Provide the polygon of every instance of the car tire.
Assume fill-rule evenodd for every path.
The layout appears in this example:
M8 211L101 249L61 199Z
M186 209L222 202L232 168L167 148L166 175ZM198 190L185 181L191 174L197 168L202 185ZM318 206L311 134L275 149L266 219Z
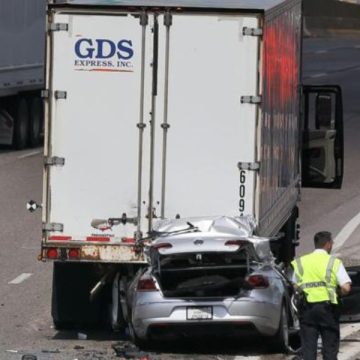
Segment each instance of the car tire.
M129 321L128 326L128 334L130 339L135 345L141 349L147 349L149 344L147 339L142 339L138 337L135 331L131 321Z
M276 351L283 353L288 353L290 348L289 347L289 332L288 317L286 307L283 303L281 310L278 330L275 336L274 335L273 343L275 346Z

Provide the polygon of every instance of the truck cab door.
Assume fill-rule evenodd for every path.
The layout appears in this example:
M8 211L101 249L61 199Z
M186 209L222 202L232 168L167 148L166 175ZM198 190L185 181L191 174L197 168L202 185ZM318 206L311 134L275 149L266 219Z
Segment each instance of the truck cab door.
M344 159L343 150L343 118L342 97L341 88L338 86L317 86L307 85L302 87L303 103L303 122L302 147L302 186L316 188L341 188L343 176Z

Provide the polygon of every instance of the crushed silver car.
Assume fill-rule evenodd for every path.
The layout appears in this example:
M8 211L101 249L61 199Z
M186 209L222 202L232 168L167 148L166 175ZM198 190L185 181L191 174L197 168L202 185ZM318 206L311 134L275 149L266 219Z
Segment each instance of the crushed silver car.
M149 245L147 251L149 266L139 272L129 287L128 296L128 303L130 307L130 326L133 338L138 342L159 338L180 336L191 337L202 335L244 335L259 334L272 337L279 350L285 351L289 349L289 332L297 330L297 321L291 302L291 286L281 270L276 266L270 248L269 239L252 236L254 225L250 218L215 217L209 218L183 219L159 222L156 231L156 237Z

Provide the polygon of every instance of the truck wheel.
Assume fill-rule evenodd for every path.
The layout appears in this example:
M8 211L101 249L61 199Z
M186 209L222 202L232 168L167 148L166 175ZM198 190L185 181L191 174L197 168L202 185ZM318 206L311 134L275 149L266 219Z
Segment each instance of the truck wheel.
M27 101L22 97L18 97L15 103L15 110L14 108L15 118L14 133L13 142L15 149L19 150L25 148L28 142L29 117L29 113Z
M29 102L30 115L29 118L29 143L30 147L35 147L39 145L40 144L40 140L41 128L43 120L42 119L43 115L42 102L40 98L36 97L32 97Z
M112 291L112 295L111 318L111 326L114 331L120 331L125 330L127 324L126 321L126 314L124 314L124 297L122 293L123 291L123 284L124 280L118 272L113 280Z
M100 278L96 271L96 267L92 264L76 263L59 263L55 262L53 272L52 305L51 311L55 328L59 330L67 329L86 328L97 326L101 323L102 317L102 312L104 309L101 296L91 303L90 298L90 291Z

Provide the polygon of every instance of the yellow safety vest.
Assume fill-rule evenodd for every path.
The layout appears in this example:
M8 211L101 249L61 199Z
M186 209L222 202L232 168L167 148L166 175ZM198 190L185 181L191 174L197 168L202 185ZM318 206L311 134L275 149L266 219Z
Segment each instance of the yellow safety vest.
M291 263L293 267L298 286L305 292L307 302L312 303L327 301L329 301L334 304L338 303L336 291L337 285L336 275L341 263L340 260L322 251L316 251L296 259Z

